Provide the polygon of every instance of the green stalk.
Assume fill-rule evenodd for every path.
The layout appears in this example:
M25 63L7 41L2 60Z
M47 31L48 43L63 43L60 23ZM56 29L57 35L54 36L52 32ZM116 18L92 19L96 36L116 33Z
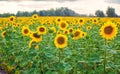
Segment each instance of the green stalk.
M59 65L61 62L61 58L62 60L61 54L61 50L63 49L59 49ZM63 74L61 68L59 71L59 74Z
M104 51L104 74L106 74L106 48Z
M77 62L75 62L75 64L73 74L77 74Z
M104 51L104 64L103 62L104 68L104 74L106 74L106 60L107 62L106 57L106 48ZM107 45L107 40L105 40L105 45Z
M61 62L61 51L60 50L62 49L58 49L59 51L59 65ZM60 69L59 72L59 74L61 74L62 73Z
M44 71L44 63L42 61L40 65L41 68L41 72L44 74L45 74ZM39 48L41 51L41 56L44 56L43 49ZM43 61L45 59L42 59L44 57L40 57Z

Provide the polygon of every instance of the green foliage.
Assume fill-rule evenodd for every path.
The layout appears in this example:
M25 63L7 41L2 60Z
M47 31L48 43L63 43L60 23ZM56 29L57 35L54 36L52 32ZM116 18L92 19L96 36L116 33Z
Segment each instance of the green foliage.
M107 16L110 17L116 17L119 16L115 13L115 9L111 7L108 7L107 11L106 12Z
M68 36L68 45L66 48L60 49L56 48L54 44L54 39L56 35L57 34L47 32L47 34L45 35L43 35L43 39L42 41L38 43L39 47L38 49L33 48L29 48L28 46L30 39L29 37L25 37L21 35L21 28L12 28L10 25L7 29L3 29L5 30L7 34L5 37L5 38L0 37L0 66L2 66L8 73L13 74L98 74L119 74L120 72L120 50L119 52L120 44L120 34L113 40L110 41L109 44L106 44L106 40L100 37L99 32L100 27L94 24L91 30L86 30L85 27L92 23L87 22L82 28L83 31L87 32L87 36L78 40L73 40L71 36ZM36 23L32 26L29 27L33 28L42 24ZM13 32L13 30L15 30L18 32ZM48 27L48 25L44 25L47 27ZM3 32L1 31L0 31L1 34Z
M104 11L98 10L95 12L95 15L98 17L104 17L106 15L102 12Z

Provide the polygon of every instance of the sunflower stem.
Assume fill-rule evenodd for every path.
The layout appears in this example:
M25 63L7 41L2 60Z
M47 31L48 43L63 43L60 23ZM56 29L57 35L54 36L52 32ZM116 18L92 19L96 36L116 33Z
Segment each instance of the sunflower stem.
M106 74L106 50L104 50L104 74Z
M44 63L42 61L40 65L42 74L46 74L44 72ZM39 48L41 51L41 55L40 57L43 58L44 57L41 57L42 56L44 56L43 49Z
M62 49L59 49L59 64L60 64L62 59L61 55ZM64 73L60 67L59 74L64 74Z
M76 61L74 68L73 74L77 74L77 63Z
M103 62L104 68L104 74L106 74L106 48L104 51L104 64ZM107 45L107 39L105 42L105 45Z

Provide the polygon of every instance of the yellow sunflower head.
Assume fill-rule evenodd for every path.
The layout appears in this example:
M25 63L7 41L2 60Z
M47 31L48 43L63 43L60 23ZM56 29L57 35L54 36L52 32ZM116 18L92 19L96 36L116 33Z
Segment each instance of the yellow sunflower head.
M30 35L30 31L29 27L23 26L22 30L22 34L25 36L29 36Z
M36 41L35 40L31 40L29 44L29 48L33 48L32 47L36 49L40 47L38 46Z
M84 25L85 21L84 22L84 18L80 18L79 20L78 18L78 24L83 25Z
M86 32L81 32L81 37L83 38L88 34Z
M36 20L36 18L37 20L39 16L38 15L38 14L33 14L32 17L32 19Z
M40 34L46 34L46 27L44 26L40 26L38 27L37 28L37 32Z
M8 23L3 25L5 26L3 27L8 28L9 24L8 26Z
M76 40L81 38L81 31L79 30L75 30L73 34L73 39Z
M4 38L7 33L5 32L7 31L3 31L1 34L2 37Z
M19 23L17 23L16 26L19 27L22 25Z
M73 33L74 29L73 31L73 28L69 28L69 33Z
M56 28L55 27L51 27L49 30L49 33L56 33Z
M59 28L62 30L67 30L65 29L69 26L68 25L66 22L62 21L61 23L60 21Z
M92 24L97 24L98 23L98 19L97 18L93 18L92 20Z
M63 34L68 35L69 34L69 30L64 30Z
M100 31L100 35L102 35L102 37L108 40L112 39L116 36L118 32L118 28L117 28L116 24L115 24L111 22L109 22L105 23L101 28Z
M61 34L63 33L59 30L58 29L57 34Z
M57 24L61 22L62 19L60 18L56 18L56 21L55 21Z
M10 22L15 22L16 18L15 16L10 16L9 19Z
M54 40L54 43L57 48L65 48L67 45L67 40L68 40L67 36L60 34L56 36Z
M88 27L85 29L89 30L93 27L89 26L86 26Z
M34 41L39 42L42 40L42 35L41 35L36 32L32 32L30 36Z
M12 28L16 28L17 26L15 22L13 22L12 24L11 22Z

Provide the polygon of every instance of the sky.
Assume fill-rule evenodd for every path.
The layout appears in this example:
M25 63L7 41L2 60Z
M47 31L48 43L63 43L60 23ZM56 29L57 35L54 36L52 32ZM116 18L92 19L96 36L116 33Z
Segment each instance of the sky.
M37 10L35 11L43 10L47 10L52 8L54 9L62 7L68 7L68 8L73 10L77 13L82 14L88 14L86 15L92 14L94 15L96 10L103 10L104 14L105 13L108 7L112 7L115 8L116 13L119 15L120 15L120 0L0 0L0 13L17 13L17 11L32 11Z

